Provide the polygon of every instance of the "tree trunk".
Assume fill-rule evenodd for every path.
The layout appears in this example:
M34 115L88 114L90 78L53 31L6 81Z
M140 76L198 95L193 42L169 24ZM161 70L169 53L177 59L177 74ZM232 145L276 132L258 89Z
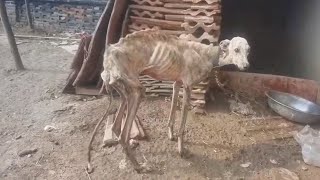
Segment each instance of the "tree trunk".
M9 22L8 16L7 14L4 0L0 0L0 15L5 31L7 35L8 41L11 49L11 53L13 54L15 62L16 68L19 70L24 70L24 67L22 62L21 59L16 43L12 29Z
M20 13L21 5L20 0L16 0L15 3L15 10L16 18L16 22L20 22Z
M30 28L30 29L34 29L32 19L31 12L30 11L29 0L25 0L26 10L28 22L28 24Z

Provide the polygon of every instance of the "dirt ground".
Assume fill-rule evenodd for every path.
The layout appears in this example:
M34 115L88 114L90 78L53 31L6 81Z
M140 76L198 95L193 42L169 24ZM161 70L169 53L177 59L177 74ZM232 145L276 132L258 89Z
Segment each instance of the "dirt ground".
M296 174L301 179L316 179L320 176L320 172L318 168L304 164L301 154L301 148L290 135L292 131L299 130L303 127L281 119L254 119L235 114L230 112L228 103L222 93L216 96L216 100L207 106L208 115L196 115L191 112L187 122L186 147L190 152L190 156L184 159L180 158L177 152L177 142L168 140L166 127L170 104L165 98L153 98L149 97L143 100L138 113L143 120L143 125L149 138L141 142L135 151L140 162L146 162L156 170L147 174L137 174L132 168L129 162L126 162L120 146L105 148L101 147L103 129L101 127L94 143L92 163L95 169L90 175L93 180L100 179L262 179L283 179L280 172L281 168L285 168ZM19 40L19 50L27 70L19 72L14 70L14 64L6 39L0 35L0 163L0 179L53 179L72 179L87 180L89 176L85 173L87 145L91 134L97 121L105 111L108 101L108 97L94 97L62 94L61 92L69 72L69 67L73 56L59 47L52 45L49 41ZM264 103L251 102L258 117L270 115L267 111ZM38 150L31 155L20 157L22 151L36 148ZM58 129L48 132L43 129L47 125L52 125Z

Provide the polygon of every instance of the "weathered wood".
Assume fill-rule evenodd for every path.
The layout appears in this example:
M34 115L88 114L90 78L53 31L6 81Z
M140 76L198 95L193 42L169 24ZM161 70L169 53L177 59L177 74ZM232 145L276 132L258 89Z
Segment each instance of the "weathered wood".
M131 12L135 15L139 17L146 17L155 19L156 18L163 19L164 17L164 15L158 12L144 11L140 12L142 11L136 10L132 10Z
M98 64L101 64L97 61L101 60L100 55L101 57L101 51L105 48L106 40L106 36L109 22L113 7L114 3L114 0L109 0L107 5L106 6L102 15L100 18L89 46L88 55L86 59L84 60L81 68L74 82L73 81L73 86L81 85L87 83L88 81L92 76L90 76L95 70Z
M168 3L164 4L164 7L169 8L186 9L203 9L212 10L216 10L220 9L220 5L218 4L211 5L203 4L196 5L191 3L183 3L185 4L179 3Z
M181 0L184 2L190 2L196 4L196 3L205 2L208 4L211 4L209 5L216 3L221 2L221 0Z
M165 15L165 19L167 20L178 21L186 21L199 22L208 23L212 23L214 22L214 18L212 17L203 16L199 16L195 17L186 15Z
M103 63L105 48L104 48L100 51L99 60L97 62L95 69L91 75L89 77L89 81L94 81L95 79L99 79L97 80L101 79L101 76L100 75L102 71Z
M194 104L205 104L205 100L192 100L190 101Z
M186 33L185 31L181 31L167 30L160 30L162 29L158 30L163 33L169 34L172 35L180 35ZM129 29L129 32L132 33L138 31L134 29Z
M162 13L173 14L186 14L182 11L184 10L178 9L170 9L162 7L154 7L150 6L138 5L129 5L130 8L135 9L144 10L149 11Z
M191 93L191 99L194 100L205 100L205 93L201 94L197 94ZM180 91L179 94L180 97L183 96L183 91Z
M156 19L146 18L130 16L131 20L134 22L143 24L147 24L152 25L171 30L180 30L182 29L181 24L182 24L181 22L173 21L162 20Z
M162 2L167 3L182 3L182 0L161 0Z
M176 35L186 34L185 33L187 32L185 31L171 30L161 30L159 31L167 34Z
M179 3L190 2L196 4L200 2L204 2L208 4L218 3L222 1L220 0L161 0L161 2L166 3Z
M153 6L159 6L164 5L162 4L164 3L159 0L132 0L132 2L133 2L140 5L147 4Z
M129 6L126 11L126 12L122 25L121 33L121 37L125 37L129 31L128 30L129 19L129 15L132 10Z
M218 26L214 23L210 25L206 25L202 22L200 22L193 26L186 22L182 24L182 28L183 26L185 30L189 33L194 33L197 29L201 28L206 32L216 31L220 30L220 26Z
M106 45L117 43L119 41L121 34L122 23L124 19L126 14L126 10L128 9L128 1L126 0L116 0L114 5L110 19L108 28L107 33ZM105 21L104 23L106 23Z
M218 42L218 37L214 37L214 36L209 34L206 32L205 32L198 38L197 38L191 34L183 34L179 36L180 38L192 41L201 42L204 40L208 40L211 43Z
M88 48L92 37L91 35L83 35L80 42L76 53L73 59L71 66L71 73L70 73L65 86L63 90L63 93L70 93L74 91L76 91L75 90L72 85L78 74L80 70L82 65L85 58L85 50L86 52Z
M133 31L138 31L148 29L161 29L157 26L149 26L145 24L141 24L133 23L127 26L130 27L128 28L135 30Z
M199 9L195 10L191 9L186 9L188 10L183 10L184 15L185 14L188 14L192 16L196 16L200 14L205 14L207 16L211 16L221 13L221 12L220 8L219 10L213 10Z
M22 62L18 49L16 43L14 36L14 34L10 25L8 17L6 10L5 3L3 0L0 0L0 15L1 19L5 32L6 32L8 41L10 46L11 52L13 56L15 61L15 65L18 70L23 70L25 69Z
M34 29L32 18L30 10L29 0L25 0L26 12L28 23L30 29Z
M148 89L147 87L146 92L148 93L152 93L150 92L157 93L170 93L171 95L172 91L173 90L163 89Z
M20 13L21 5L21 1L20 0L16 0L15 3L15 8L16 22L20 22L20 15L21 17Z
M99 89L98 89L95 87L91 87L85 86L87 87L76 86L75 89L75 93L81 95L92 95L96 96L100 95L99 93Z

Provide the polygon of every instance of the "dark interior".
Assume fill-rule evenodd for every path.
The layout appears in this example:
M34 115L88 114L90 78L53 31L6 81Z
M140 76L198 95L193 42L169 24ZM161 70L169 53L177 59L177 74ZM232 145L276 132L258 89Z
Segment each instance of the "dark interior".
M248 71L250 72L281 75L319 80L320 77L306 71L311 71L305 64L306 57L303 57L304 49L302 48L304 40L302 40L307 27L316 23L308 23L307 21L312 15L310 14L312 3L315 4L316 0L308 0L308 5L297 0L267 0L269 1L261 0L240 0L222 0L222 20L220 40L227 39L237 36L241 36L247 39L251 47L251 51L249 56L249 60L251 65ZM319 61L316 57L312 57L310 61ZM318 71L315 67L312 71Z

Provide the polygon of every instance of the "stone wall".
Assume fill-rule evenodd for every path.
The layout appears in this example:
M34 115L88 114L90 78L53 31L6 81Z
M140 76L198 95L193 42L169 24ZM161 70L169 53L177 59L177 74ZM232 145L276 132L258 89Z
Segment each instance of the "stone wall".
M30 1L30 7L33 20L35 28L43 30L49 32L80 32L85 31L89 33L93 31L100 17L107 2L106 0L53 0L39 1L33 0L35 1ZM21 1L6 1L6 5L9 18L12 24L17 24L27 25L27 19L26 15L25 4ZM17 13L18 15L19 18L17 18Z

